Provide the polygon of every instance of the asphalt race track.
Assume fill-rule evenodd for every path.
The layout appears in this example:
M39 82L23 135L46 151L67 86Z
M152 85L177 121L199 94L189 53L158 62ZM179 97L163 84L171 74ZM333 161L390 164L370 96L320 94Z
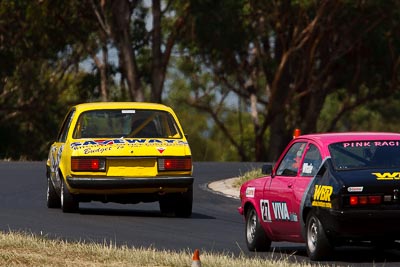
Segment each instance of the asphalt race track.
M243 253L251 257L257 255L247 251L244 236L244 221L237 211L240 201L214 193L207 188L207 184L217 180L234 177L262 164L258 163L194 163L194 173L195 177L193 215L189 219L164 217L160 215L158 203L144 203L133 205L106 204L93 202L80 204L80 213L74 214L62 213L61 209L47 209L46 204L46 191L45 162L0 162L0 230L4 232L13 231L22 231L52 238L60 238L73 241L78 241L107 243L132 247L153 247L158 249L177 250L193 250L197 248L208 251L232 253L236 255ZM338 266L400 266L400 248L382 251L364 247L346 247L337 249L332 261L326 263ZM308 262L304 245L291 243L273 243L273 252L256 254L268 258L283 258L299 262Z

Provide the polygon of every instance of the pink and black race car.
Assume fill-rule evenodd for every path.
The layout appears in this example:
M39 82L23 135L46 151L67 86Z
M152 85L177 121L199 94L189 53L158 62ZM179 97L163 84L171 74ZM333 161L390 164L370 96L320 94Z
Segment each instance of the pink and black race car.
M272 241L305 242L308 255L313 260L322 260L327 258L336 246L359 243L381 246L391 245L400 238L400 134L392 133L334 133L303 135L292 140L284 151L275 165L263 165L263 173L271 175L249 181L243 184L240 190L241 205L238 211L246 218L245 234L249 251L266 251L270 249Z

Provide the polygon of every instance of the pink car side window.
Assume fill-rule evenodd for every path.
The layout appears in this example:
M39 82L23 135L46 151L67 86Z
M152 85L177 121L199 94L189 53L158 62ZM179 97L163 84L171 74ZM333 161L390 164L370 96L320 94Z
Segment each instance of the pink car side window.
M321 154L316 146L312 144L310 144L305 155L303 163L302 168L301 176L314 176L317 172L321 164L322 160Z
M306 146L306 143L300 142L293 144L284 157L279 166L276 173L277 175L290 176L296 176L299 168L302 155Z

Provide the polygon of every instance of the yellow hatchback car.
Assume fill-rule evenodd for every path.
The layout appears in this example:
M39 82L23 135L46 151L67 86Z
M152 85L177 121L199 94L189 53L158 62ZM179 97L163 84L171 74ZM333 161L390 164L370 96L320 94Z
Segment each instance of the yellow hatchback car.
M56 141L51 145L47 162L47 207L52 208L60 208L65 212L77 212L79 208L79 202L87 202L94 201L122 203L159 202L161 213L166 214L173 214L180 217L190 217L192 212L193 192L192 161L190 147L175 113L171 108L161 104L128 102L103 102L80 104L71 108L63 122Z

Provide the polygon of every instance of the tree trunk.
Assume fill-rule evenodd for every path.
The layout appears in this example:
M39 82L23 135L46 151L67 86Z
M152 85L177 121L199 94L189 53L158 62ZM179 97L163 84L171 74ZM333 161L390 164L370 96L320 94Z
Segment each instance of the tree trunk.
M161 103L162 88L163 86L165 73L163 63L162 61L163 55L161 51L162 40L161 19L161 11L160 0L153 0L152 3L153 27L152 36L152 80L151 101L154 102Z
M259 116L257 108L257 95L253 92L250 93L250 98L251 116L254 128L255 142L255 160L258 161L263 161L266 156L265 154L264 133L265 131L261 130L260 124L258 116Z
M285 121L285 117L284 113L278 113L270 123L270 136L267 156L266 160L271 161L276 161L287 145L292 137L291 133L288 133Z
M143 89L141 85L135 56L131 42L130 30L131 18L133 9L136 4L136 0L134 4L130 5L130 2L126 0L119 1L113 1L111 9L112 13L112 33L118 49L121 55L120 59L124 59L119 63L126 79L127 80L128 88L132 100L142 102L140 101L144 101L144 96Z
M108 101L108 90L107 86L108 82L107 76L108 56L108 50L106 44L104 44L102 48L103 62L104 63L100 66L97 67L99 67L100 75L100 85L101 101L105 102Z
M168 65L171 54L177 38L179 36L180 32L185 25L186 20L189 11L190 3L184 3L181 14L176 19L168 37L163 38L163 32L161 18L162 20L161 1L159 0L152 0L152 16L153 18L152 41L151 45L152 49L151 90L151 101L161 103L162 101L162 94ZM163 42L164 38L166 42Z

